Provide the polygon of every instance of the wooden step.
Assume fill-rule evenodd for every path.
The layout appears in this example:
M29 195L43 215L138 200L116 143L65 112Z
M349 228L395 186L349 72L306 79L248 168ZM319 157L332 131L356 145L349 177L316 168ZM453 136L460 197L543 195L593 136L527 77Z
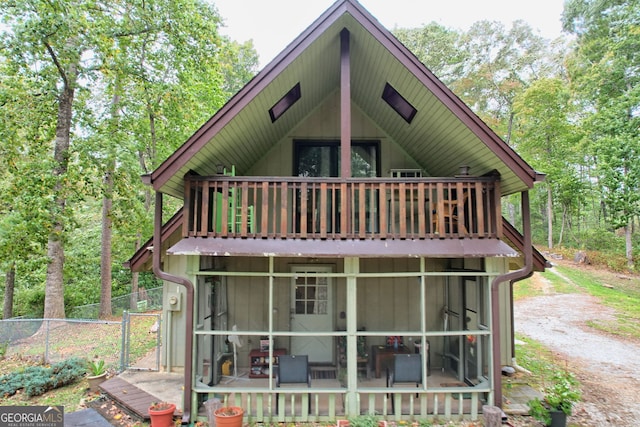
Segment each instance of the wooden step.
M161 400L156 397L119 377L114 377L100 384L99 388L110 398L131 415L137 417L142 420L146 421L150 420L148 409L152 403ZM175 416L180 415L176 410Z

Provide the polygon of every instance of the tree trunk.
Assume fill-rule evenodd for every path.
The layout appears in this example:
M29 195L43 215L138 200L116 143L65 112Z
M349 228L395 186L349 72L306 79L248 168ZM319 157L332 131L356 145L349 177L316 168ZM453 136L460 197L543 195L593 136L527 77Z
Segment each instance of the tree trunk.
M567 210L566 206L563 206L562 219L561 223L561 227L559 235L558 246L561 247L563 242L563 238L565 226L566 226L568 221L567 216Z
M65 318L63 269L64 265L64 216L66 204L66 193L64 184L68 168L70 133L72 117L72 111L77 73L77 65L72 63L63 78L63 87L59 97L58 106L58 114L56 128L56 134L54 142L54 166L52 172L56 180L54 187L53 200L51 215L53 224L48 237L48 247L47 251L49 262L47 266L45 289L44 318Z
M111 296L112 280L111 263L112 265L112 221L111 217L112 207L113 179L113 174L111 171L111 165L106 173L104 178L105 194L102 201L101 260L100 272L101 282L100 302L99 319L108 319L112 314Z
M13 317L13 303L15 283L15 263L12 263L6 273L5 284L4 300L3 309L3 319L9 319Z
M551 185L547 185L547 206L548 228L548 246L550 249L553 248L553 225L552 192Z
M136 310L137 308L138 297L139 289L139 273L134 271L132 274L131 286L130 305L130 310ZM135 253L140 248L141 242L141 236L139 232L135 244Z
M632 226L629 225L625 226L625 238L626 254L627 264L628 268L633 268L634 263L633 256L633 249L632 240L631 227Z
M112 305L111 303L112 291L112 214L114 187L114 176L116 165L115 154L109 154L107 159L106 169L103 182L102 218L101 241L101 285L99 319L108 319L112 314ZM119 124L119 117L120 85L118 77L116 77L111 107L111 129L114 135Z

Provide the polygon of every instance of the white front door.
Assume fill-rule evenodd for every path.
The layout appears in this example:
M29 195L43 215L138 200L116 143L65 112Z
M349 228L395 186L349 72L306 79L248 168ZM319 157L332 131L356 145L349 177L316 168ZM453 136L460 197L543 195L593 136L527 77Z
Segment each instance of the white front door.
M322 274L333 272L331 266L293 266L291 272L296 273L292 279L292 286L291 328L292 332L304 332L305 336L292 336L291 341L291 354L298 355L308 355L311 363L333 363L333 337L313 335L317 332L333 332L333 317L332 278Z

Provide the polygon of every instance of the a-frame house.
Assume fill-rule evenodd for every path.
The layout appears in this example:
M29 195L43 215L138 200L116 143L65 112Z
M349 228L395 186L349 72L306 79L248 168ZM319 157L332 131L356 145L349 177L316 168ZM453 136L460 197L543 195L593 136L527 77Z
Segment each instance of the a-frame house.
M501 366L512 364L511 284L545 265L531 247L528 193L540 176L355 0L338 0L330 7L144 181L156 191L156 217L153 244L153 270L164 283L163 364L167 370L185 370L184 417L193 420L202 410L201 403L214 395L245 407L247 420L328 420L365 413L401 418L476 418L483 404L501 404ZM522 235L509 226L501 215L501 198L518 192L522 201ZM183 200L183 209L163 228L162 211L164 195ZM302 368L303 387L285 383L287 374ZM130 261L132 269L143 269L148 252L145 248ZM281 368L294 359L296 368Z

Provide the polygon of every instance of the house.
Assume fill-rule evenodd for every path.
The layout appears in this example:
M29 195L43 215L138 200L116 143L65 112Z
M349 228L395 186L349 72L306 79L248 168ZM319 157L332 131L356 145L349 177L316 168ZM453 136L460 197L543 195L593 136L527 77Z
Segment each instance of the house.
M164 283L163 367L185 372L184 419L195 419L206 399L216 395L244 407L248 421L329 420L363 413L400 418L477 418L483 404L501 404L501 368L514 358L510 284L544 267L544 260L531 247L528 192L541 177L355 0L338 0L150 175L143 178L157 193L154 239L129 262L134 271L148 267L151 246L153 271ZM501 216L501 199L519 193L522 206L522 236ZM291 354L304 362L301 386L281 383ZM183 208L163 226L162 209L165 195L183 200Z

